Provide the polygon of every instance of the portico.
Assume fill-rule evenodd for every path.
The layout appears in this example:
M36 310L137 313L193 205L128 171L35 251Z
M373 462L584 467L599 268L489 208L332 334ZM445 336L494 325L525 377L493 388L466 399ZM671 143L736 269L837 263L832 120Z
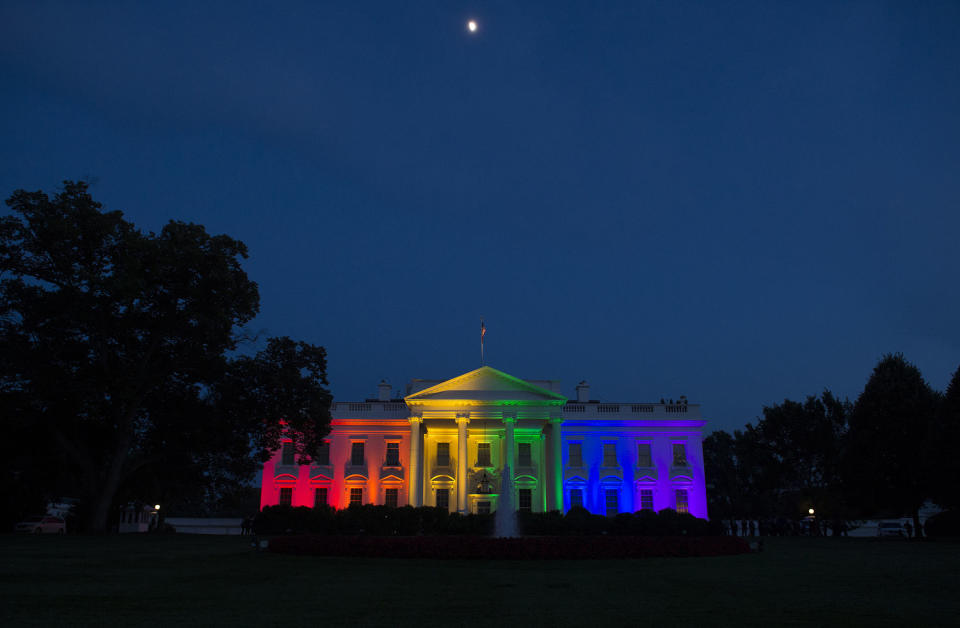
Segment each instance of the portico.
M512 473L512 485L525 492L514 496L513 503L520 507L541 510L556 508L563 494L543 478L560 476L560 426L562 422L561 408L567 399L562 395L488 367L482 368L407 396L404 400L410 410L411 505L446 505L463 514L481 509L495 510L503 483L504 473ZM521 504L516 499L529 496L530 504ZM519 454L516 444L518 431L521 445Z

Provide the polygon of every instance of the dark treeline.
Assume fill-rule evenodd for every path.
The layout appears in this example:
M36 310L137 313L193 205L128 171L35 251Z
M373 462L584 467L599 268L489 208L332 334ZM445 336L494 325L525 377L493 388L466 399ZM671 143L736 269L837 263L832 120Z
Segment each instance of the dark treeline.
M960 442L960 368L955 372L945 393L933 390L916 367L897 353L881 358L855 403L839 399L828 390L801 402L789 400L765 408L755 424L748 423L743 430L715 432L703 440L710 519L736 520L755 519L789 530L813 508L818 521L842 527L847 520L866 517L913 516L915 529L920 533L919 510L928 498L946 508L956 508L960 502L956 480L960 465L955 453Z
M92 198L85 183L66 181L56 195L18 190L6 201L10 212L0 216L0 495L0 527L9 530L18 518L38 512L68 496L76 501L71 531L108 531L126 504L163 504L163 511L229 511L238 500L244 503L259 463L268 458L284 438L292 437L301 460L328 431L331 395L327 389L325 348L286 337L261 338L256 347L245 327L259 311L259 289L242 268L248 248L227 235L209 235L201 225L170 221L158 233L142 231L116 211L106 211Z

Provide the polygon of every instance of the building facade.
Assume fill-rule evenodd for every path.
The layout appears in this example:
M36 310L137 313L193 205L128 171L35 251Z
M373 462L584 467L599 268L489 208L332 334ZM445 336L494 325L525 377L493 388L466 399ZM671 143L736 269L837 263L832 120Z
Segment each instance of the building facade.
M413 380L404 399L391 399L390 386L381 381L378 400L333 403L331 431L322 450L309 466L296 464L291 446L286 443L263 467L261 506L280 504L311 507L324 504L342 509L352 504L421 505L444 507L452 512L480 513L496 511L498 502L521 511L541 512L581 506L594 513L608 515L645 509L660 510L669 508L707 518L702 441L703 420L698 406L682 400L668 403L607 403L589 399L589 385L579 384L575 402L559 394L557 381L519 379L488 366L445 381ZM506 474L512 475L512 483L503 481ZM511 495L500 494L506 485Z

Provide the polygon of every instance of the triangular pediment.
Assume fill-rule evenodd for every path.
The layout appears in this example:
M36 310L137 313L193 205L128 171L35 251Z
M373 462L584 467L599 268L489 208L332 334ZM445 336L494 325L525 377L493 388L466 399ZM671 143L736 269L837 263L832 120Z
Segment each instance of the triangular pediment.
M405 397L405 401L415 404L419 402L438 401L474 401L494 403L501 402L508 403L512 402L539 403L558 405L565 402L567 398L551 391L490 367L485 366Z

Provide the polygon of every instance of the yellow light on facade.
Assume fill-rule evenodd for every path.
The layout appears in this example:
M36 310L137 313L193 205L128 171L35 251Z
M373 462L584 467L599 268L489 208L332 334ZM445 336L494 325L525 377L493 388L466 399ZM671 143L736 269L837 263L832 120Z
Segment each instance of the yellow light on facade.
M153 507L158 511L160 509L160 505L158 504L157 504Z
M815 511L814 508L809 508L808 512L810 515L814 515Z

